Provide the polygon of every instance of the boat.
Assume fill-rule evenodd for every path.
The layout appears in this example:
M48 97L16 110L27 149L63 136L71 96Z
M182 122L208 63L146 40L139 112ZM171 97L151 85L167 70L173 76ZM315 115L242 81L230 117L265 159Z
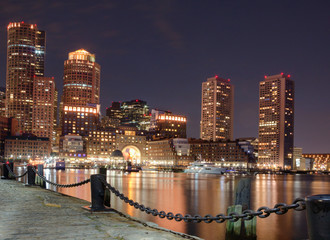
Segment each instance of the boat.
M65 161L63 160L57 160L55 164L55 169L58 170L65 170Z
M142 169L140 167L136 167L129 165L128 165L126 169L122 170L125 172L138 172Z
M202 162L193 162L185 169L184 170L185 173L192 173L211 174L223 174L225 173L227 169L226 168L216 167L214 163Z

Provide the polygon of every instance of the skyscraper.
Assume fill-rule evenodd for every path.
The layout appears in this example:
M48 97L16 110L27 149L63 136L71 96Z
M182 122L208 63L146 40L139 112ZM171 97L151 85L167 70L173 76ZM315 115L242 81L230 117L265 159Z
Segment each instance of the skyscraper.
M291 168L292 166L294 131L294 82L290 79L290 75L284 75L282 72L281 74L270 76L265 76L264 80L260 82L259 89L259 142L258 163L260 167L275 168Z
M122 115L121 124L124 125L128 125L137 127L140 130L148 130L150 126L150 118L149 107L147 104L147 102L142 100L137 99L135 100L134 100L122 102L121 107Z
M63 97L63 104L73 106L85 106L88 104L99 104L100 92L100 65L95 62L95 55L90 53L83 49L81 49L74 52L69 52L69 59L64 62L64 74Z
M81 49L74 52L69 52L69 59L64 62L64 76L63 95L61 101L60 117L62 118L61 122L62 126L62 136L66 135L70 133L78 134L85 137L91 131L95 130L99 121L99 116L100 80L100 65L95 62L95 55L83 49Z
M233 125L234 105L234 86L230 83L230 79L224 79L217 76L206 79L208 80L202 83L202 95L201 112L200 135L201 139L206 140L210 140L214 141L221 140L233 139Z
M51 141L53 136L54 118L54 109L55 87L55 83L53 77L39 77L35 76L34 79L33 100L32 129L32 133L39 137L48 137Z
M7 28L7 61L6 84L6 116L17 118L19 121L19 130L26 132L32 132L32 119L33 97L33 81L34 75L43 76L44 74L44 64L45 42L45 32L37 30L37 25L33 24L29 24L22 22L15 22L9 24Z

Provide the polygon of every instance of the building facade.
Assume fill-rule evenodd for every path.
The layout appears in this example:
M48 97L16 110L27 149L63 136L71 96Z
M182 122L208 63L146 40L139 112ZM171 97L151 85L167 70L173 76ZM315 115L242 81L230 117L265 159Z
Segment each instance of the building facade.
M0 116L0 158L4 157L5 139L9 136L13 136L17 134L19 130L18 127L18 122L16 119L12 118L7 118L3 116Z
M318 170L323 170L330 171L330 153L305 153L301 155L303 156L302 157L307 159L314 159L313 165L313 169Z
M110 127L116 128L120 126L123 115L120 102L112 102L112 105L106 109L106 114L107 118L104 119L104 125L106 125Z
M62 136L66 135L70 133L75 134L82 136L88 136L90 132L97 130L99 122L99 117L100 105L92 105L83 107L79 107L74 106L64 105L62 115Z
M27 161L31 159L36 159L36 158L45 160L50 157L51 150L51 146L49 138L41 138L31 135L23 135L21 136L10 136L5 139L5 158L9 160L19 161Z
M284 75L283 73L271 76L265 76L264 80L260 82L259 87L259 143L258 162L261 167L270 168L292 168L294 131L294 82L290 79L290 75Z
M171 112L167 111L163 111L155 109L152 109L151 114L151 123L149 131L154 132L154 139L177 138L186 138L186 125L187 119L185 116L181 115L172 114Z
M9 24L7 28L7 60L6 83L6 116L17 118L19 122L19 127L22 132L32 132L33 92L33 79L35 75L42 76L44 75L44 64L45 42L45 33L37 29L37 25L33 24L29 24L22 22L15 22Z
M89 163L87 160L87 155L85 149L85 145L82 137L78 135L74 134L70 134L63 136L60 138L59 147L59 158L65 161L67 165L75 167L80 167L85 165Z
M6 115L6 109L5 111L6 107L5 103L6 95L5 97L6 93L6 88L2 87L0 87L0 116L5 117Z
M116 146L116 134L115 130L96 130L94 131L89 132L88 137L85 137L86 141L86 150L88 158L88 159L96 161L106 162L109 161L109 158L112 152L113 152L117 149Z
M148 162L147 160L148 165L161 166L165 167L186 166L195 159L191 156L190 146L188 142L188 139L184 138L173 138L171 139L167 139L155 141L149 141L148 144Z
M207 79L207 81L202 83L201 115L200 130L200 138L204 140L210 140L215 141L222 140L233 139L233 128L234 106L234 86L231 84L229 79L225 79L215 76Z
M49 138L51 141L53 137L54 121L54 109L55 87L54 77L38 77L34 77L33 98L33 103L32 126L32 133L39 137L44 137Z
M200 160L209 162L213 162L223 167L234 168L252 168L256 166L256 159L251 154L247 153L243 147L241 147L238 141L215 141L217 142L203 140L199 139L189 139L190 148L191 150L191 154L196 160Z

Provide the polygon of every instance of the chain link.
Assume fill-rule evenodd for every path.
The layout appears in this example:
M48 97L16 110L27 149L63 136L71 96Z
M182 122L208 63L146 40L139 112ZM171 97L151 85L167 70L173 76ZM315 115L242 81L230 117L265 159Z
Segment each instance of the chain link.
M60 184L54 183L48 180L43 176L33 167L32 170L43 180L48 183L57 187L68 188L80 186L86 184L90 182L90 178L80 182L71 184Z
M8 165L9 164L5 164L5 165L8 170L10 174L14 176L14 178L20 178L25 176L28 172L28 171L25 172L21 175L17 176L11 169Z
M199 223L201 222L210 223L214 221L218 223L222 223L228 220L232 222L236 222L240 219L245 220L250 220L257 216L260 218L264 218L269 217L271 213L275 213L279 215L285 214L288 210L293 209L296 211L301 211L306 209L306 204L304 198L296 198L290 206L284 203L279 203L274 206L274 208L269 208L264 206L259 208L257 211L250 210L246 210L241 214L234 212L230 213L229 215L219 214L214 217L208 214L203 217L199 215L192 216L188 214L184 215L184 217L181 213L175 214L171 212L159 211L156 209L151 210L151 208L145 206L134 201L130 199L113 187L104 179L100 178L106 188L113 193L122 200L132 206L139 210L160 218L166 218L169 220L181 221Z

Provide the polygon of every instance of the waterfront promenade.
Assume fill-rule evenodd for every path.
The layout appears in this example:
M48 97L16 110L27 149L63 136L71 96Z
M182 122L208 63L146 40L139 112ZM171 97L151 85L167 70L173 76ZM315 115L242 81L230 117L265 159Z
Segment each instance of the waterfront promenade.
M91 213L81 207L91 204L86 201L37 187L28 187L19 182L12 180L0 180L0 239L100 239L135 240L142 239L146 240L187 239L201 239L196 237L176 233L159 227L153 223L146 223L119 213L114 212L108 213Z

